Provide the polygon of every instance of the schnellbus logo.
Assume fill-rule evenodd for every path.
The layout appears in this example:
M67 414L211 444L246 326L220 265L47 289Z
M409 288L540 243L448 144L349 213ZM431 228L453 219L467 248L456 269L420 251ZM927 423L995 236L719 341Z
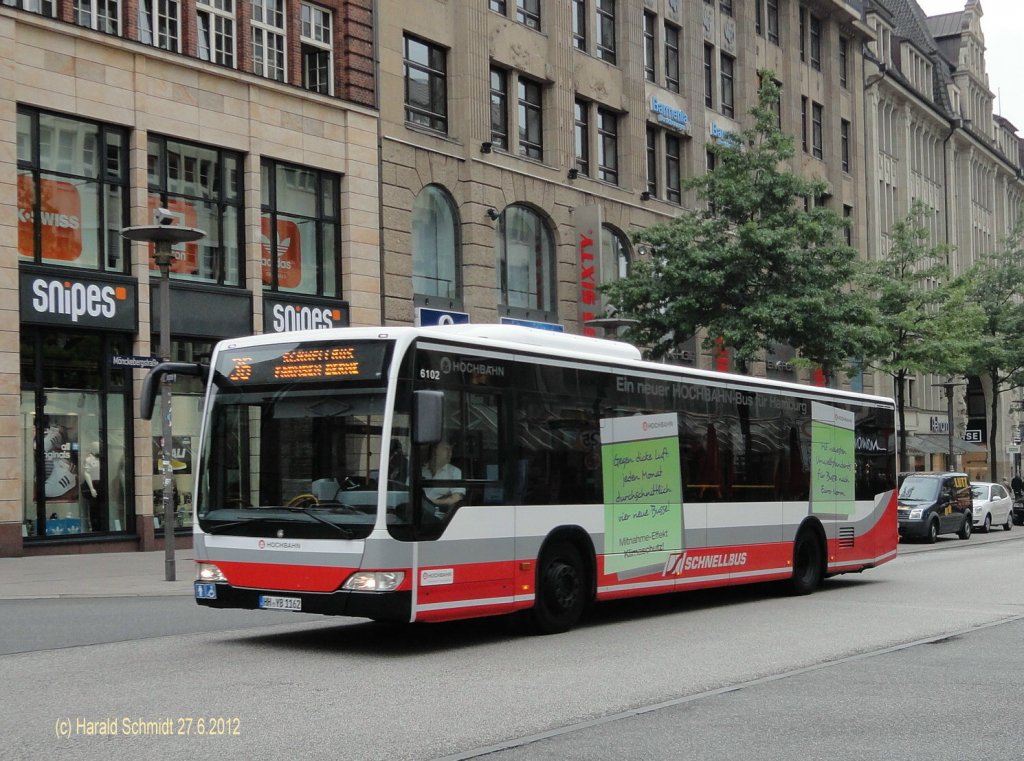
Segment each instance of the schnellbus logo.
M104 318L114 318L117 313L118 303L127 300L127 291L126 287L37 278L32 283L31 288L33 296L31 303L34 310L40 313L70 317L72 323L76 323L81 317Z

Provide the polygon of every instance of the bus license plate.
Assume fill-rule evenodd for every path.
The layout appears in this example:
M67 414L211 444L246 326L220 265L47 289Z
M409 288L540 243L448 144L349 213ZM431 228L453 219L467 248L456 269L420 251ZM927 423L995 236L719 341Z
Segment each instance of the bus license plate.
M263 609L272 609L294 611L301 611L301 599L289 597L263 596L259 596L259 607Z
M212 583L197 583L194 584L195 590L195 599L217 599L216 585Z

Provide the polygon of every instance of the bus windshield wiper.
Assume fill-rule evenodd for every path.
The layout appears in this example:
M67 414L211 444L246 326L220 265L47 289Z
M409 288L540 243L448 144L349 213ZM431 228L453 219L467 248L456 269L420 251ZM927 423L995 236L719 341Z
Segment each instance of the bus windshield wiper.
M232 528L262 521L264 518L251 518L246 520L231 521L224 523L218 524L207 529L204 529L207 534L216 534Z
M352 530L337 524L329 520L310 511L311 508L299 507L293 507L285 506L284 509L290 512L304 514L334 529L345 538L351 538L355 535Z

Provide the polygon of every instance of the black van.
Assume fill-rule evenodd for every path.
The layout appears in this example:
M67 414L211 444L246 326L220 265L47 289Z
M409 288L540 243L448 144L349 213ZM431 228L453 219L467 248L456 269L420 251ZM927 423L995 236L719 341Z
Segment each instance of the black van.
M898 496L898 528L901 538L922 538L933 544L938 535L944 533L957 533L961 539L969 539L972 532L972 500L969 475L962 472L914 472L901 474Z

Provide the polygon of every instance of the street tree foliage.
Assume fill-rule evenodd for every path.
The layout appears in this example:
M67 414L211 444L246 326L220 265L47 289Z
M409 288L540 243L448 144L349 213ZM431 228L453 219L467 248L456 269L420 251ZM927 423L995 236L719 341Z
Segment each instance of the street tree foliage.
M846 222L832 210L814 203L826 195L826 183L799 176L785 168L794 155L793 139L780 131L774 107L780 96L771 71L760 71L759 103L751 110L754 126L707 145L716 162L713 170L685 182L706 205L706 209L687 210L668 222L639 231L633 239L653 246L651 259L637 261L626 278L602 286L607 302L617 307L618 316L636 320L625 336L659 358L704 329L706 348L718 337L733 350L742 369L780 344L789 344L807 362L822 366L828 372L850 366L850 358L860 356L872 335L873 314L869 301L846 289L855 271L857 252L846 244L842 233Z
M969 285L968 297L979 308L983 315L978 337L974 344L969 367L969 373L989 378L991 390L988 429L990 476L993 481L998 479L996 450L998 426L998 397L1004 391L1024 385L1024 217L1020 217L1011 235L1003 242L1001 249L979 260L967 274Z
M980 330L982 314L969 298L967 282L963 279L952 279L947 264L949 250L946 245L929 245L929 231L923 224L929 209L917 200L906 217L892 225L889 248L876 260L864 262L855 280L855 288L873 299L876 313L874 340L863 357L866 367L886 373L893 379L899 423L901 470L907 470L905 410L907 380L919 374L961 374L966 371Z

